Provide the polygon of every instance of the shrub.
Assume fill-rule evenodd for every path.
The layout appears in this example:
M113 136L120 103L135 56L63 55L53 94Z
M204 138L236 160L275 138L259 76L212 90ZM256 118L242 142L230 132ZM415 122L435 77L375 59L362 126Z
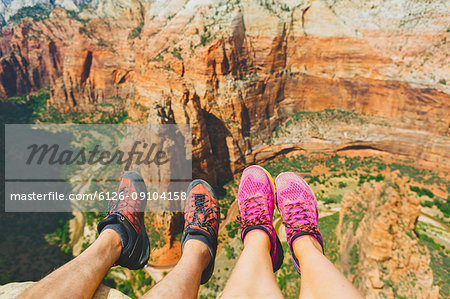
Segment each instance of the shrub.
M201 39L200 42L202 46L204 46L210 42L211 40L211 33L208 31L201 35Z
M436 198L434 199L434 203L438 208L438 209L442 211L445 217L450 217L450 206L448 202L448 199L447 201L443 200L438 199L440 198Z
M417 186L410 186L410 190L418 194L419 197L424 195L429 197L430 198L434 198L434 196L433 192L428 189L424 188L421 188Z
M144 23L142 22L130 32L128 36L128 39L134 39L140 36Z
M376 175L378 176L368 175L360 175L360 179L358 183L358 186L362 185L364 182L368 182L369 181L374 180L378 182L379 182L384 180L384 176L380 174Z
M34 6L22 7L22 8L18 10L16 14L12 16L9 20L11 22L17 22L26 17L30 17L35 21L43 20L49 17L49 10L43 6L37 5Z
M341 188L341 189L346 187L348 185L344 182L339 182L339 183L338 187Z
M358 264L359 260L359 255L358 248L356 244L354 244L351 249L349 254L350 258L349 261L350 267L350 271L353 275L354 274Z
M233 238L237 235L239 227L240 227L238 222L236 221L234 221L234 222L226 224L225 227L227 229L228 235L229 238Z
M227 259L234 259L236 258L234 250L235 249L228 244L225 244L224 247L226 254Z
M342 201L343 195L330 195L327 197L319 197L319 201L320 200L324 201L324 203L340 203Z
M173 55L173 56L180 60L182 60L181 52L182 48L181 47L179 48L172 49L174 50L170 53Z
M440 245L439 244L434 242L434 239L430 237L425 234L421 233L423 234L420 234L419 239L423 241L427 242L433 245L435 249L439 250L440 249Z
M426 200L419 203L424 207L432 207L434 203L433 202L433 201Z

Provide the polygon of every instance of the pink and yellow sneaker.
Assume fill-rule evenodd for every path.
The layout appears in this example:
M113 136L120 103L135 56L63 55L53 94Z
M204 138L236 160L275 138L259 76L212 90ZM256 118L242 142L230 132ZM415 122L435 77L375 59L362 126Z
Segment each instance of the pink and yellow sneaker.
M242 232L241 236L243 241L248 232L255 229L265 232L269 237L271 244L270 253L274 272L280 268L283 260L283 248L273 226L273 215L276 198L275 185L271 176L264 168L257 166L250 166L243 171L240 183L238 197L238 201L240 212L240 216L238 216L238 220L242 227Z
M302 236L312 236L321 246L323 252L323 240L318 228L318 210L317 201L312 190L304 180L297 174L290 172L285 172L278 175L275 182L277 190L277 205L281 213L286 230L287 240L296 272L300 273L299 263L294 253L292 245L295 239Z

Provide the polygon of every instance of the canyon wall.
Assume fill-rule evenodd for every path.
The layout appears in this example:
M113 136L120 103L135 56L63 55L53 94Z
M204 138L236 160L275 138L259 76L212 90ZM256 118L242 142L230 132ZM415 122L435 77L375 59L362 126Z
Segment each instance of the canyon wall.
M111 12L111 8L90 5L75 16L60 8L53 9L48 18L38 21L23 20L19 25L3 27L0 43L0 97L8 97L26 93L44 86L51 86L51 105L62 111L94 111L119 100L128 113L130 122L190 123L194 134L193 149L195 176L207 177L213 181L225 180L249 163L259 161L258 149L266 147L265 159L277 155L276 148L267 148L267 143L278 126L296 112L336 109L382 117L396 124L396 128L419 132L408 137L407 142L395 147L396 132L392 131L389 140L379 140L375 149L419 157L426 161L436 162L436 155L427 153L429 149L448 162L449 102L449 71L444 66L448 64L450 10L444 1L432 1L428 3L371 1L357 4L350 1L256 1L124 1ZM339 150L355 144L364 145L365 141L352 141L332 145L328 150ZM280 147L285 149L300 147L306 151L314 149L314 142ZM427 148L421 147L424 135L429 140Z
M341 269L359 289L366 298L395 298L400 297L439 298L439 288L433 285L433 273L430 267L430 254L427 248L419 242L414 230L421 209L418 200L409 194L405 187L406 183L398 171L391 174L385 182L369 182L362 185L360 190L347 194L341 204L340 218L337 230L340 246L341 259L340 264Z

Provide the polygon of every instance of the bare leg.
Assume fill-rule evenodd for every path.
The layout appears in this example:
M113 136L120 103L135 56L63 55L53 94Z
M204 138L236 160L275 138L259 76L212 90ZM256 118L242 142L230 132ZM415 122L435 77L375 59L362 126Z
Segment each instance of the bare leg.
M299 262L301 273L301 289L300 298L362 298L362 297L357 290L337 269L322 253L322 249L316 240L310 237L299 237L293 243L294 252Z
M71 261L56 270L45 277L22 295L22 298L91 298L100 283L110 268L119 257L122 249L120 237L115 231L106 228L94 243L80 255Z
M210 254L207 246L203 242L193 239L186 241L184 247L183 254L180 260L173 270L161 281L145 294L143 298L197 298L201 277L203 271L209 263L210 259Z
M246 236L244 240L244 248L225 288L222 298L283 298L282 294L277 284L274 276L270 254L270 241L266 233L259 230L251 230Z

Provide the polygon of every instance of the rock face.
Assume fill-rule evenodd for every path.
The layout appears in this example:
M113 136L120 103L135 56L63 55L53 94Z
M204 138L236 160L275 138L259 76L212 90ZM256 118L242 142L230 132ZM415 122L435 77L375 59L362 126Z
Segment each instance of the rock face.
M449 49L447 26L450 20L450 13L445 1L419 2L406 0L388 4L375 1L356 3L347 0L333 1L318 0L293 2L289 1L122 1L92 1L75 17L57 7L46 20L26 21L15 27L4 27L0 43L0 97L7 97L25 93L43 86L51 86L51 104L62 111L93 111L106 106L125 107L132 122L174 123L190 123L194 132L193 149L195 176L208 178L214 182L225 180L249 163L260 161L258 149L264 147L275 129L294 112L338 109L387 118L395 123L395 129L416 131L403 146L396 146L396 132L386 132L393 138L381 140L376 145L377 149L406 155L433 163L441 158L448 159L449 105L448 70L445 66ZM279 147L285 150L299 147L307 151L315 149L318 137L311 142ZM374 147L364 142L350 141L327 148L332 151L354 145ZM433 141L430 146L422 147L422 135ZM265 157L275 156L278 152L266 149Z
M91 8L99 8L99 1L83 0L0 0L0 25L3 25L16 15L20 10L24 8L29 10L30 12L37 9L45 11L49 11L56 7L60 7L70 11L78 12L85 5L89 3Z
M17 298L24 292L35 284L35 282L22 282L20 283L11 283L1 286L0 287L0 298L4 298L13 299ZM97 299L126 299L130 298L119 291L108 287L101 284L94 294L92 298Z
M7 97L27 93L34 89L54 84L55 80L61 76L63 68L62 63L63 54L62 50L67 36L74 34L78 25L71 19L67 19L68 14L63 9L59 9L52 12L49 20L60 18L68 20L57 24L50 22L44 23L38 22L34 23L26 22L17 27L10 28L4 27L2 31L2 37L0 43L0 52L2 57L0 60L0 96Z
M85 1L43 1L67 8L56 7L42 20L23 19L19 24L2 26L0 38L0 98L16 96L49 86L51 98L48 104L64 112L75 111L89 112L107 107L127 110L130 122L190 124L192 129L193 178L207 178L212 185L225 181L251 163L257 163L289 151L320 152L367 148L405 156L420 162L429 162L444 168L450 166L450 114L450 74L448 68L450 10L446 0L428 1L401 0L397 1L305 0L301 1L169 0L91 0L80 12L72 6L80 7ZM347 196L343 202L340 229L341 244L350 244L342 249L342 268L368 297L401 295L433 298L438 291L431 286L433 277L428 265L428 250L419 246L412 232L419 210L418 203L406 195L399 178L392 178L393 185L382 183L369 183L363 186L360 193ZM338 120L326 117L317 122L293 122L293 127L287 124L296 112L317 112L325 109L338 109L365 117L354 121ZM157 227L171 227L164 246L172 248L175 261L179 249L171 241L183 223L180 214L164 214L153 220ZM71 237L75 254L81 252L84 242L95 237L85 226L85 219L78 217L71 223ZM40 3L40 0L0 0L0 21L10 3ZM165 254L156 251L157 259ZM419 278L411 280L411 272ZM280 128L284 133L276 136Z
M424 298L439 298L439 288L433 285L433 274L429 264L430 256L427 248L419 244L414 232L415 224L420 213L420 206L418 200L414 197L409 195L403 187L405 183L399 176L400 172L395 172L384 182L369 182L362 185L361 189L356 192L348 194L342 199L339 224L337 228L338 238L340 239L341 269L354 283L366 298L393 298L398 296Z

